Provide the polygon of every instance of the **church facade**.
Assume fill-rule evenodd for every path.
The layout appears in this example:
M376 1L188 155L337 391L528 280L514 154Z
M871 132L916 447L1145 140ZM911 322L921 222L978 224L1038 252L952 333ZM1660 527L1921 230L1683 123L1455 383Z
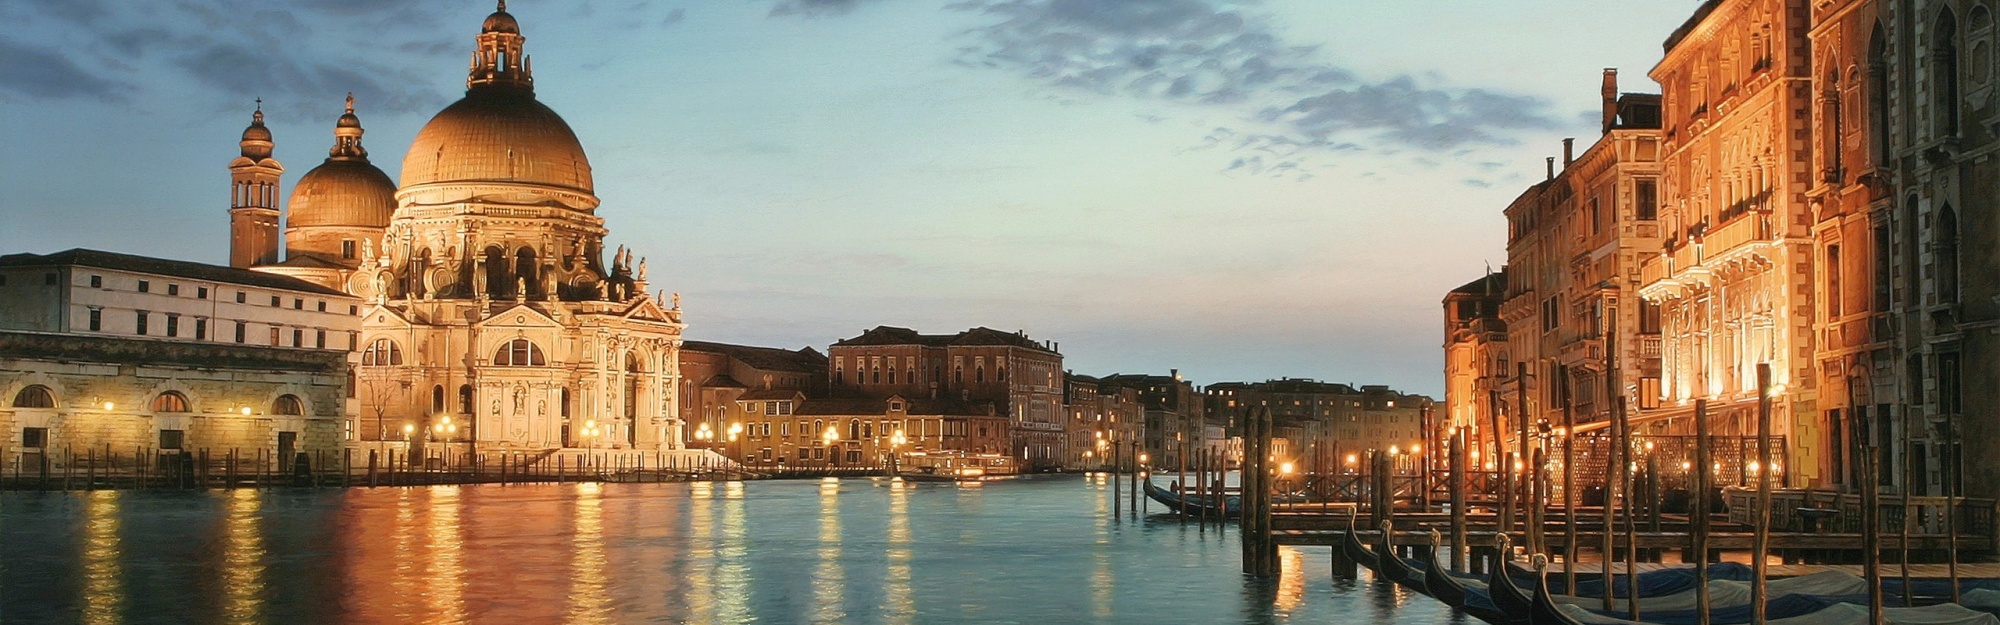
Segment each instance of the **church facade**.
M538 100L519 24L501 2L477 35L464 98L442 110L420 130L404 158L399 185L368 161L351 95L327 159L300 179L282 213L276 201L282 166L271 157L272 138L259 112L242 138L242 156L232 163L231 260L235 266L298 278L362 298L364 305L355 391L361 403L354 430L361 441L463 444L482 450L530 450L583 447L657 450L683 447L678 400L683 324L676 295L667 304L649 294L645 261L621 246L605 259L606 222L598 215L589 161L575 134L561 117ZM284 258L277 247L281 219Z

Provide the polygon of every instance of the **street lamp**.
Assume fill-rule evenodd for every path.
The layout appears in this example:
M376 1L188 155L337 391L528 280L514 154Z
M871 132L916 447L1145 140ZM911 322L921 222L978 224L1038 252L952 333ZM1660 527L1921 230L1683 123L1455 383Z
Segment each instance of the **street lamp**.
M735 460L741 464L745 461L740 442L745 427L739 422L733 422L729 427L727 431L728 435L727 440L731 445L736 456Z
M701 442L705 444L713 439L714 433L708 423L704 422L698 425L698 428L694 434L694 439Z
M829 466L835 463L837 451L833 449L833 445L839 440L839 434L836 427L829 426L822 436L828 454L827 463Z
M895 430L890 438L891 450L890 461L891 459L891 475L893 476L899 473L900 468L899 447L908 442L906 434L902 429Z

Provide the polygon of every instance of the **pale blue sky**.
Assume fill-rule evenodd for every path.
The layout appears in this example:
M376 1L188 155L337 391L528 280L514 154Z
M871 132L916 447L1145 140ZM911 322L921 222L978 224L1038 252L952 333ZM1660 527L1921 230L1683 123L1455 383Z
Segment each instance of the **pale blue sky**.
M1600 69L1621 67L1625 91L1658 91L1646 77L1666 35L1698 5L1692 0L1242 0L513 0L534 63L539 97L571 122L592 160L611 240L648 257L654 287L683 293L691 339L822 348L880 323L942 333L982 325L1061 342L1070 368L1093 374L1179 369L1199 383L1294 376L1440 392L1441 296L1504 261L1502 207L1558 153L1560 137L1594 140ZM355 91L372 159L394 178L415 130L460 93L473 35L492 4L475 0L248 0L163 2L0 0L0 202L12 225L0 232L0 252L96 248L218 263L226 261L227 164L256 97L263 97L288 184L323 160L345 92Z

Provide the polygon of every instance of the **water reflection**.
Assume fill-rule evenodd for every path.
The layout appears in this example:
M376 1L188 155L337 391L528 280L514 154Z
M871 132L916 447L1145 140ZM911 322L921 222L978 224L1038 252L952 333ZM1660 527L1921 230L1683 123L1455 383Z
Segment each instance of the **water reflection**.
M841 561L841 528L838 501L841 486L839 478L824 478L819 488L818 559L812 584L814 600L812 623L839 623L845 618L843 595L845 571Z
M911 587L911 543L909 511L910 484L897 480L889 482L890 504L889 508L888 545L886 553L887 564L884 583L885 591L883 606L885 622L897 625L905 625L914 622L916 610Z
M1335 584L1320 549L1281 549L1284 575L1271 581L1244 578L1234 534L1203 534L1166 516L1115 519L1108 480L1091 478L1025 478L970 487L873 481L511 486L186 492L0 493L0 621L15 622L313 622L406 625L467 622L530 623L680 622L710 624L822 622L906 625L917 623L1191 623L1458 622L1436 603L1382 583Z
M90 625L108 625L122 622L122 612L124 604L123 573L121 564L120 519L120 493L116 491L94 491L86 495L82 556L83 566L83 622Z
M223 525L223 614L227 623L252 623L260 621L266 589L264 583L266 549L259 525L260 491L247 489L229 491Z
M607 599L606 567L607 559L603 543L604 539L602 485L597 483L580 483L575 486L575 516L572 529L571 568L573 579L569 600L568 623L587 624L607 623L610 609Z

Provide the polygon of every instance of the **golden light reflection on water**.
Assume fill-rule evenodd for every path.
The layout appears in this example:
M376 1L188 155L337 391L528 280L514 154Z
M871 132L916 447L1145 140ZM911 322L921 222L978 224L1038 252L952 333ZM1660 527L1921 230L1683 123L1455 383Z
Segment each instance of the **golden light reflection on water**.
M424 585L423 595L426 599L426 621L434 623L464 623L467 619L464 597L466 572L463 560L462 512L461 489L457 486L438 486L425 490L428 495L427 510L429 521L426 539L429 554L425 579L417 581Z
M1279 546L1279 555L1282 570L1276 595L1275 607L1281 612L1289 612L1299 607L1304 602L1306 589L1305 572L1305 561L1303 553L1293 546Z
M572 533L571 568L573 577L566 623L593 624L609 622L610 605L607 599L607 579L605 573L608 561L603 542L604 536L602 486L594 481L576 484L575 495L575 514Z
M260 526L261 492L251 489L228 490L223 532L223 614L225 623L260 623L266 591L264 574L266 550Z
M885 622L893 624L906 624L914 622L915 610L911 584L911 540L908 511L908 486L898 481L889 483L889 494L890 498L887 559L883 610Z
M119 535L119 492L106 490L89 492L85 506L86 520L84 529L82 550L84 578L82 622L91 625L121 623L125 592L122 586L121 547Z
M1110 617L1112 613L1112 595L1115 589L1115 579L1112 573L1110 556L1106 547L1111 541L1111 524L1110 495L1103 487L1104 481L1098 480L1094 489L1093 506L1093 528L1098 546L1093 553L1093 570L1090 581L1093 616L1101 619Z
M711 622L716 618L715 589L717 569L712 503L714 488L711 482L692 482L690 486L689 543L689 568L686 572L689 590L686 600L691 619L700 622Z
M835 623L844 621L845 613L843 607L844 569L841 563L840 524L838 501L840 484L838 478L825 478L819 488L820 502L818 563L812 584L814 600L811 622L820 623Z
M751 592L751 580L748 547L748 528L743 481L732 481L725 484L725 502L722 508L722 548L720 565L716 568L719 581L717 591L720 602L714 623L746 623L756 620L750 606Z

